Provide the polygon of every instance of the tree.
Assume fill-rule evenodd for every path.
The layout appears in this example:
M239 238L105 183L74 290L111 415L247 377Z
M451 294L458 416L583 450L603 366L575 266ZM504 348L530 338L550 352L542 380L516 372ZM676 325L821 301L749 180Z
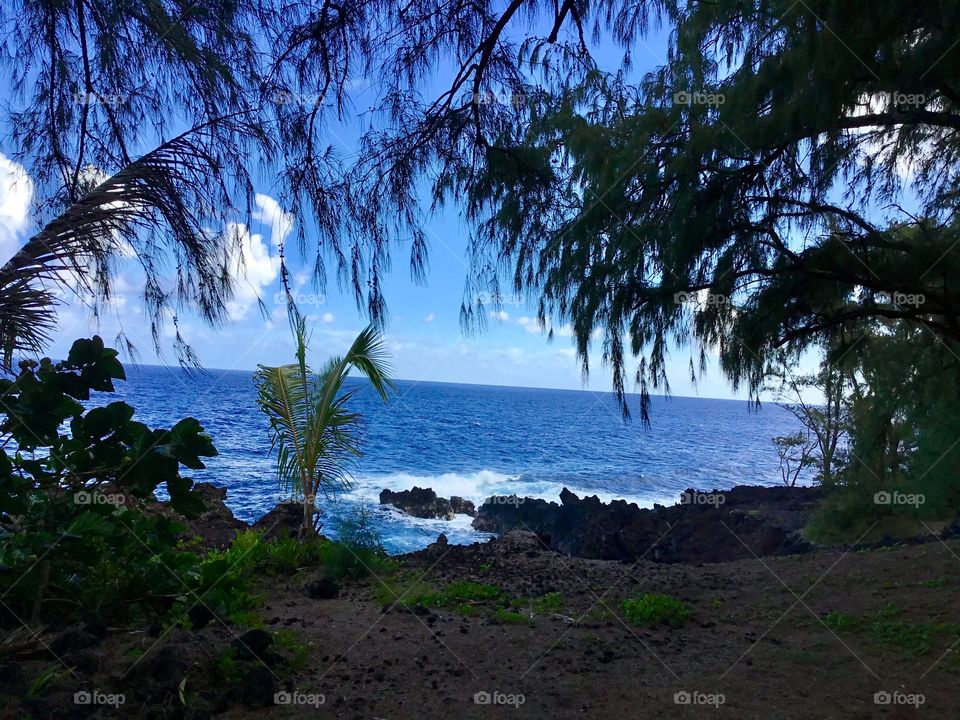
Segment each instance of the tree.
M816 465L818 472L817 480L826 485L833 484L837 470L838 456L847 437L851 420L851 409L850 371L842 365L831 361L825 353L821 360L820 368L816 374L799 374L788 368L780 368L770 388L778 399L778 405L792 414L804 426L806 435L811 438L813 443L808 464ZM819 398L811 399L811 393L819 394Z
M46 343L54 323L55 286L78 293L96 316L105 308L119 260L132 252L145 274L143 297L155 345L161 347L161 326L191 308L213 326L222 322L238 272L239 238L224 230L230 222L249 221L256 179L269 178L272 193L296 217L294 244L322 287L329 264L375 323L386 313L381 278L391 261L391 238L400 237L409 250L411 277L422 280L428 255L411 171L433 161L414 148L432 146L443 133L456 92L470 84L476 94L489 91L488 81L517 77L513 42L506 42L506 27L549 20L549 41L555 42L565 21L582 26L582 10L573 3L519 2L417 0L401 5L383 0L309 1L160 0L145 5L116 0L53 3L15 0L0 7L0 63L11 75L10 101L0 118L9 129L14 159L25 166L36 186L35 216L41 231L0 270L0 336L8 368L15 352L32 352ZM349 184L330 130L351 116L351 87L368 79L382 91L372 111L392 116L403 139L389 156L390 174L356 172ZM446 70L450 51L464 61L452 92L437 100L437 111L421 117L415 84L432 69ZM174 345L181 362L197 364L188 345L177 331ZM390 194L390 207L371 204L358 188ZM476 111L471 122L487 127L489 113ZM283 279L288 257L282 248Z
M65 360L55 363L48 358L21 361L16 376L0 379L0 539L0 576L7 591L0 615L0 625L85 620L103 617L115 622L143 610L169 609L172 599L183 593L184 584L170 567L183 568L175 549L183 527L162 512L150 512L147 506L157 488L163 485L170 497L170 507L185 514L197 514L205 508L189 477L181 475L181 466L198 471L205 467L203 459L217 454L210 437L195 418L184 418L169 428L152 428L134 419L134 408L121 400L87 410L92 393L113 393L115 381L126 378L116 350L105 347L100 337L75 340Z
M277 469L281 487L303 496L303 524L299 535L306 537L316 531L317 497L321 492L326 497L349 486L349 462L360 456L359 431L363 417L349 408L360 386L345 388L344 384L352 368L362 373L384 401L393 385L386 353L379 333L372 325L360 333L344 356L331 359L317 375L306 363L307 343L306 320L295 311L291 311L291 323L296 342L297 362L277 367L259 366L255 379L260 407L270 420L272 441L277 453Z
M812 454L815 444L809 433L799 432L791 435L773 437L772 441L776 449L780 464L780 470L783 484L788 487L794 487L801 471L813 462Z
M627 69L604 73L573 40L556 48L535 38L520 46L521 70L484 75L483 62L469 62L474 44L464 44L467 63L442 103L427 106L419 136L402 123L396 133L372 136L363 160L370 195L355 194L369 208L406 207L411 178L432 175L436 198L463 198L474 225L471 288L489 289L503 283L536 301L541 318L570 323L585 371L593 332L601 329L604 358L613 366L615 390L625 392L634 355L644 417L648 387L667 387L665 356L674 342L692 345L691 373L705 368L707 348L718 348L722 373L755 395L762 388L770 359L783 350L796 354L840 329L849 334L877 319L900 319L949 344L960 343L960 297L949 278L960 269L960 257L950 250L960 235L955 215L960 120L959 53L952 28L960 21L960 8L950 2L905 2L751 0L745 3L629 2L574 7L566 21L604 29L625 47L658 19L673 24L667 65L637 81ZM496 103L477 106L472 93L498 81L525 100L513 106ZM899 205L907 189L919 198L914 213ZM700 293L710 300L695 308L681 299ZM507 40L495 37L485 47L507 48ZM463 307L467 322L477 316L468 300Z
M161 346L161 327L189 308L214 327L224 321L234 284L243 269L239 237L229 230L231 223L249 221L257 170L266 169L276 178L271 187L301 220L296 232L303 253L311 252L319 283L325 279L324 258L334 257L342 277L351 277L359 299L381 260L370 259L340 223L344 201L337 158L324 134L324 122L343 113L347 80L370 53L366 42L368 2L331 3L200 0L186 4L172 0L144 4L107 0L55 3L14 0L0 7L0 63L9 74L11 93L2 117L16 159L25 166L36 188L34 215L40 230L0 270L0 346L8 370L15 353L32 352L45 344L55 324L56 288L75 293L98 315L110 297L120 259L133 255L144 275L143 299L155 345ZM178 329L173 344L182 363L197 363ZM304 225L318 243L307 248Z
M959 270L956 217L960 51L952 31L960 19L955 2L751 0L737 3L512 0L310 3L235 2L151 3L146 10L113 0L32 4L20 0L1 19L12 28L3 56L27 102L11 116L20 153L43 188L51 217L82 199L87 166L113 176L179 123L210 129L192 148L228 216L249 205L252 166L262 165L278 178L278 195L298 217L297 243L323 278L327 258L375 322L385 316L381 277L390 262L392 239L404 240L414 278L421 278L427 258L421 191L430 186L435 208L454 199L475 228L462 316L468 328L482 321L479 306L505 283L537 304L540 319L571 324L585 372L595 330L622 398L634 356L644 418L649 388L666 385L665 356L674 342L691 345L691 373L706 367L707 348L719 349L721 370L734 384L759 393L773 356L785 349L795 354L841 328L849 335L879 319L902 320L947 344L960 343L959 298L950 278ZM377 87L370 116L379 121L364 134L352 165L331 151L327 131L349 108L348 80L368 77ZM667 64L641 79L632 72L630 52L642 34L663 23L672 27ZM169 228L205 228L203 207L187 198L147 224L161 238ZM148 284L158 320L193 297L197 284L175 282L165 293ZM621 67L599 67L591 53L593 39L624 50ZM901 207L907 189L917 196L916 208ZM695 307L681 299L702 293L708 301ZM224 293L211 292L212 310L222 305ZM161 183L165 197L179 197L174 185ZM75 94L98 102L76 105Z

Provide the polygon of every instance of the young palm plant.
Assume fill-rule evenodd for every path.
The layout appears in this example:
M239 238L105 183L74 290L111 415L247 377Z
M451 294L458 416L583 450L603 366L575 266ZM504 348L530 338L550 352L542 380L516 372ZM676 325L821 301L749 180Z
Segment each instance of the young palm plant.
M360 455L360 427L362 415L348 408L361 386L343 387L352 368L363 374L381 397L386 401L388 392L395 387L381 333L372 325L362 331L344 356L330 359L319 373L314 373L306 363L307 341L306 321L298 312L290 318L296 342L296 363L276 367L259 366L255 378L258 390L258 404L270 420L273 449L277 452L278 477L281 488L303 498L303 524L299 534L302 539L317 532L317 496L322 493L326 498L350 486L350 464Z

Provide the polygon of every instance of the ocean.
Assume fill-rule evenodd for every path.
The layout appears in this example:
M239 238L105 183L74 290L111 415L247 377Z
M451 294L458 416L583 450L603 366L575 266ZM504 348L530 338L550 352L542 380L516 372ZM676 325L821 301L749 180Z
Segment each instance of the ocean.
M388 553L401 553L423 548L444 531L451 543L470 543L488 537L473 530L468 516L457 516L453 521L415 519L378 504L380 490L430 486L441 496L459 495L480 504L492 494L512 494L556 500L564 486L579 495L598 495L602 500L625 499L650 508L654 503L673 504L684 489L723 490L738 484L778 485L779 464L771 437L797 431L799 422L775 403L765 403L759 412L743 401L653 396L651 429L644 429L638 418L624 423L613 393L403 381L386 404L360 379L361 387L354 406L364 415L363 456L352 469L353 489L324 505L324 533L335 537L338 522L364 507L371 511ZM220 455L207 461L207 469L193 472L194 479L228 487L227 504L242 520L255 521L285 496L278 487L266 418L258 411L252 372L210 370L200 373L155 366L127 366L127 381L117 383L117 394L96 397L95 403L123 398L137 409L135 418L153 427L168 427L182 417L195 416L211 435Z

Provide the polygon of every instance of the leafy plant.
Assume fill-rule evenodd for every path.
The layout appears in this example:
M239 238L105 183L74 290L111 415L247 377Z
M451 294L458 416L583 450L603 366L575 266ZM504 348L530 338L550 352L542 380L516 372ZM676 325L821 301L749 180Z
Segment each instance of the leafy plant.
M180 467L203 469L202 458L216 455L216 450L198 421L188 417L169 429L154 429L134 420L134 408L121 401L86 410L83 404L96 392L114 392L114 381L126 377L115 352L96 337L74 341L66 360L56 363L49 359L20 362L17 376L0 379L3 418L0 430L0 575L8 589L0 622L68 622L75 617L108 617L113 621L166 611L185 588L178 572L197 564L197 555L175 551L182 525L166 515L145 512L145 504L159 486L166 487L172 508L191 515L204 507L192 488L193 480L180 474ZM46 610L55 601L56 612Z
M340 517L336 524L338 541L325 543L322 549L322 561L325 567L327 576L334 579L347 578L359 579L373 573L379 576L394 569L394 564L387 555L373 515L369 510L361 506L354 511Z
M319 374L313 373L306 361L308 339L305 319L291 307L290 318L296 344L296 363L275 367L259 366L255 379L259 406L270 420L272 444L277 454L277 472L281 488L299 495L303 503L303 523L300 530L301 539L313 534L318 530L316 499L321 492L326 497L349 486L349 463L359 457L359 431L362 419L360 414L348 409L360 387L343 387L349 372L354 369L365 375L383 400L393 385L381 335L372 325L361 332L345 355L329 360Z
M624 600L620 606L627 620L638 625L652 625L660 623L664 623L674 627L681 627L693 614L691 609L683 602L670 596L659 594L645 594L639 597Z

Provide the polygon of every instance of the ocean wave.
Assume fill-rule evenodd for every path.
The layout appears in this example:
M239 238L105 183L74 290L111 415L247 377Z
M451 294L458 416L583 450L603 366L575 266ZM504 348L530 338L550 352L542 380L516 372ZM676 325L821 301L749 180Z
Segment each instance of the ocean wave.
M354 488L344 496L355 502L378 504L380 492L385 489L396 491L408 490L414 487L431 488L441 497L460 496L475 503L478 507L490 496L515 494L521 497L537 498L557 502L564 487L580 497L596 495L601 501L624 500L637 503L641 507L651 507L655 504L672 504L677 501L679 492L653 484L637 493L627 494L601 491L578 483L553 480L541 480L484 469L475 472L430 474L400 473L359 475L354 478Z

